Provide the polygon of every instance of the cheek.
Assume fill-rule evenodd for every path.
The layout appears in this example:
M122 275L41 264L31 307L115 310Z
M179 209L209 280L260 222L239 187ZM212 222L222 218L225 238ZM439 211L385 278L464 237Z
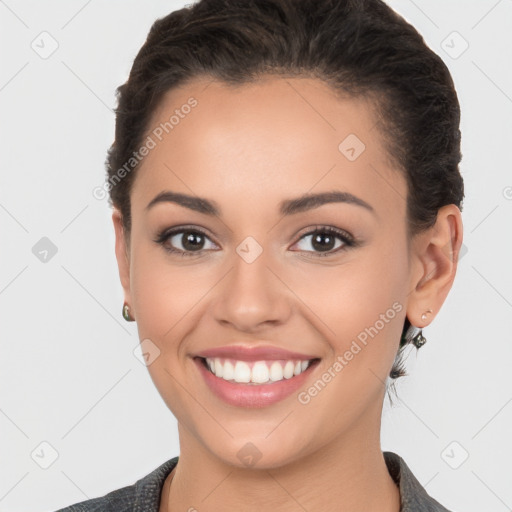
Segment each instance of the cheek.
M187 418L194 403L190 403L188 395L183 393L182 385L193 363L185 357L184 351L187 347L187 336L198 326L199 316L203 313L205 294L216 284L210 268L209 272L196 266L179 265L167 261L164 253L159 249L143 250L143 243L139 243L133 255L131 286L139 339L152 341L147 345L156 355L147 368L153 382L168 407L176 417L182 419Z
M373 247L365 264L350 276L342 298L345 307L338 325L339 331L343 333L341 346L347 359L352 357L351 353L356 353L353 359L357 359L361 365L371 370L382 379L386 378L397 352L405 314L405 284L407 280L405 252L395 245L382 245Z
M397 349L405 315L405 288L407 280L407 266L405 249L394 244L374 241L372 245L354 252L342 265L327 265L309 266L307 271L298 273L294 270L281 269L284 279L302 303L301 315L306 317L326 339L333 358L350 350L354 352L359 350L352 344L356 340L362 349L353 360L368 366L375 366L381 374L393 362Z
M386 251L382 248L353 259L348 265L323 269L307 280L296 280L293 289L315 313L308 313L305 307L302 312L324 337L329 354L318 380L302 392L300 403L307 405L310 421L314 422L316 418L322 418L325 410L330 409L335 416L337 425L351 421L378 403L397 352L405 314L403 286L405 266L395 250Z
M131 282L132 298L140 337L153 339L166 350L170 349L171 340L182 338L187 325L201 307L206 293L215 285L215 278L211 268L208 264L200 265L180 264L180 260L175 257L172 261L168 259L163 249L157 248L144 248L143 242L138 245L133 255Z

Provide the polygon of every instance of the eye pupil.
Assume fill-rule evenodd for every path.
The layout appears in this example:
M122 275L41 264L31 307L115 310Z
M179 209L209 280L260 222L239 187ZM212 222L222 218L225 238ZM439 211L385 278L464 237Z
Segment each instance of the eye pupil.
M204 244L204 239L198 243L197 240L203 238L202 234L191 232L187 232L189 233L184 234L182 238L182 243L183 247L187 250L201 249Z
M322 251L328 251L334 248L335 241L335 237L333 235L326 233L318 233L314 235L312 243L315 248ZM321 243L322 240L327 243L328 247L327 247Z

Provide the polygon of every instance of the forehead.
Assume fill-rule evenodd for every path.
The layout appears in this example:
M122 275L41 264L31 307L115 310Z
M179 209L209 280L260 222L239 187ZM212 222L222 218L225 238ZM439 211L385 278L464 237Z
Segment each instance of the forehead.
M198 79L166 93L153 115L146 134L153 141L152 148L142 161L135 180L133 201L143 207L159 192L168 189L206 197L215 193L233 197L248 193L257 200L280 202L283 197L294 197L315 190L342 189L389 206L400 197L405 198L405 184L400 174L390 163L378 129L372 104L365 97L353 98L337 94L322 81L308 78L281 78L273 77L241 85L233 86L214 80Z

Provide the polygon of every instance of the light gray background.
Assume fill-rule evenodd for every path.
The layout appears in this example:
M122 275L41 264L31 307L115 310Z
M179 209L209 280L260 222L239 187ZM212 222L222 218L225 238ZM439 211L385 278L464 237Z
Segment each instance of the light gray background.
M182 1L135 2L126 0L46 1L0 0L1 65L0 70L1 161L0 214L1 225L0 306L2 336L0 340L0 511L50 511L131 484L179 452L176 421L159 396L146 369L136 356L138 340L135 324L127 324L120 315L123 297L114 254L114 233L107 201L94 198L91 191L103 183L105 154L114 137L114 89L126 79L133 59L154 20L187 3ZM499 512L512 509L511 444L512 406L511 361L512 277L512 177L510 156L512 105L512 0L393 0L389 4L414 25L448 65L454 78L462 107L463 160L461 167L467 189L463 212L465 253L461 258L455 284L437 319L424 331L429 343L407 360L410 375L397 383L400 399L393 408L386 399L383 417L382 448L400 453L429 493L454 512ZM55 244L58 252L43 263L32 251L43 236ZM57 50L45 59L40 55L51 50L52 38L59 44ZM460 56L465 40L470 45Z

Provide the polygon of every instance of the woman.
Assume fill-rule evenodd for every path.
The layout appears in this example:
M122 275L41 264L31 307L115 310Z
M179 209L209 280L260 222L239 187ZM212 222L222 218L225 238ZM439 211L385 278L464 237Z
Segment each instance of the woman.
M462 237L463 182L458 167L460 160L459 106L450 73L440 58L429 49L417 31L380 0L203 0L156 21L134 62L128 81L119 88L115 141L107 156L108 180L116 238L116 255L125 298L123 317L136 322L151 379L178 421L181 452L133 485L61 510L219 511L236 510L409 512L447 510L423 489L400 455L380 449L380 423L384 396L393 380L405 374L401 353L410 342L418 348L426 341L421 329L433 321L453 284Z

